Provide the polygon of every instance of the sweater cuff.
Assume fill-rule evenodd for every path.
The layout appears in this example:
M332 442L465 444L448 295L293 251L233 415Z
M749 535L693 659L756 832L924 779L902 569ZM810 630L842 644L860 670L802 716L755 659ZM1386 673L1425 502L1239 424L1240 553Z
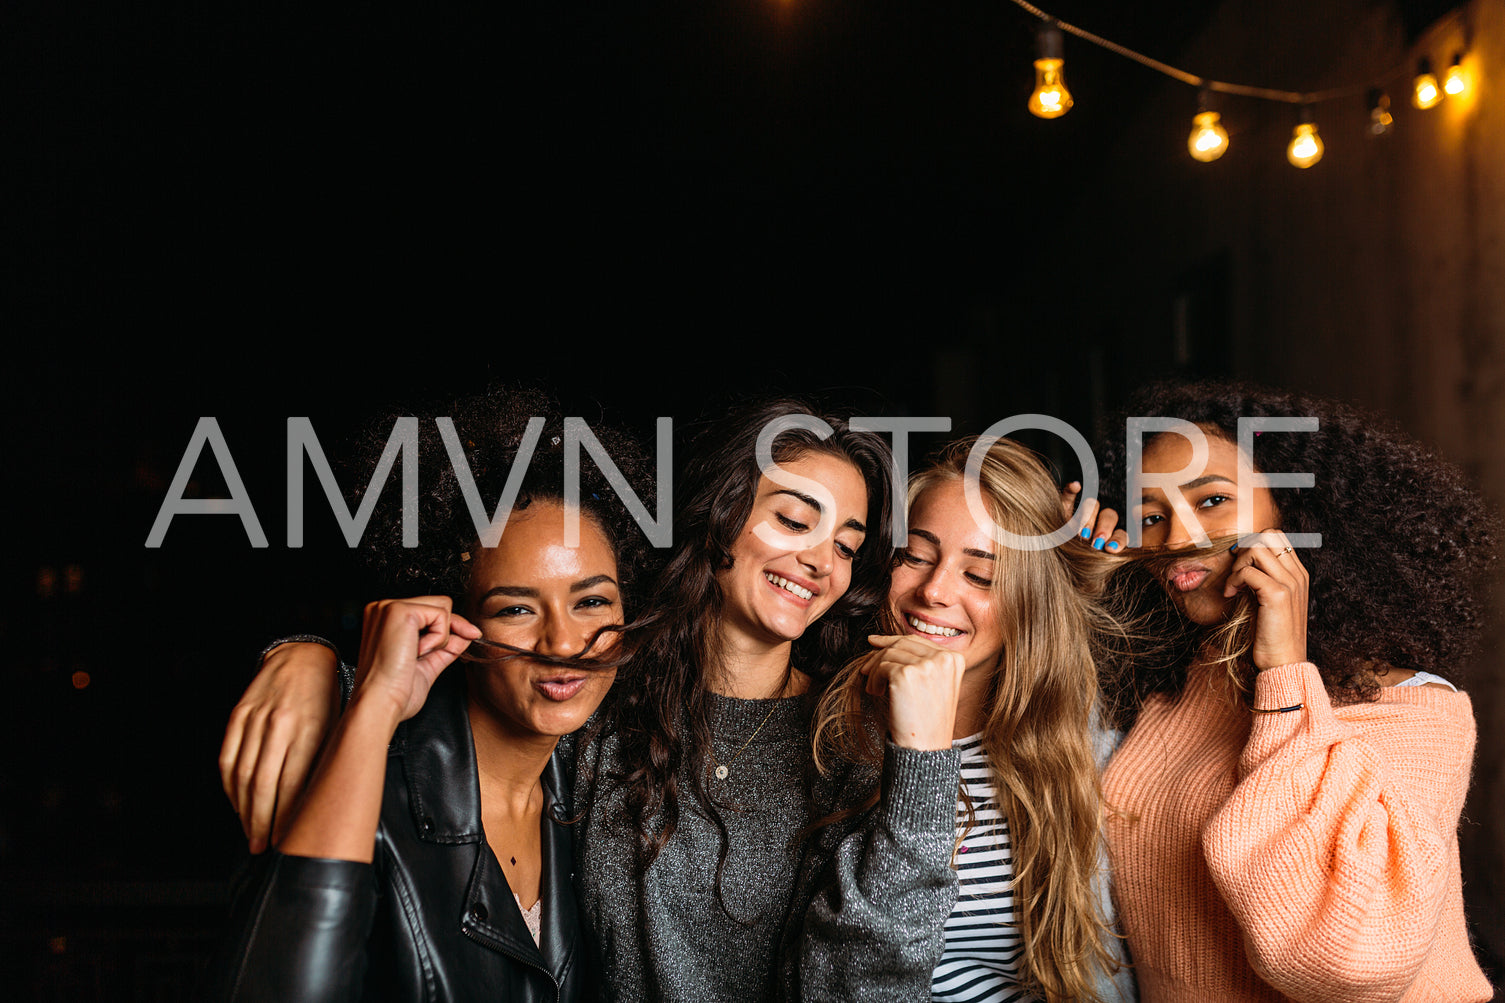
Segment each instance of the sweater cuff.
M1309 661L1272 667L1257 674L1254 686L1253 707L1258 711L1277 711L1272 713L1254 713L1251 734L1241 761L1245 775L1288 740L1302 731L1315 732L1332 719L1331 704L1321 677L1315 665ZM1299 707L1297 711L1278 712L1287 707Z
M960 779L960 754L955 750L918 750L899 747L890 742L886 744L883 769L882 811L890 826L897 830L918 831L949 835L954 832Z
M1318 692L1326 703L1327 692L1316 666L1308 661L1293 661L1293 663L1266 669L1254 678L1254 705L1261 709L1272 709L1299 705L1311 706L1312 699Z
M339 650L333 642L320 636L311 634L297 634L278 638L267 645L260 651L255 664L259 670L267 655L276 648L284 644L293 643L316 643L328 648L335 654L337 661L340 657Z
M1282 708L1307 703L1313 686L1325 694L1321 678L1314 664L1310 662L1298 662L1273 667L1259 672L1255 678L1254 689L1254 707L1264 709Z

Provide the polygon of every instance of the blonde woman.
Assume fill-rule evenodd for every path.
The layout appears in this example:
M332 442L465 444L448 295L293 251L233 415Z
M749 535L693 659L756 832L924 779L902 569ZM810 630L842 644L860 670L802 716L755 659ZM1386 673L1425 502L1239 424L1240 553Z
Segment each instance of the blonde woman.
M816 754L823 771L840 774L855 764L882 768L882 782L857 816L839 820L816 835L814 859L823 869L821 889L808 910L802 934L801 994L804 999L1069 1000L1124 1000L1135 996L1113 928L1101 847L1102 803L1098 772L1115 737L1097 726L1097 652L1117 627L1094 599L1109 563L1081 541L1035 550L1004 546L967 505L966 482L974 439L955 443L909 483L907 544L897 557L888 606L889 635L872 638L873 652L847 666L824 695L817 713ZM1019 536L1044 537L1063 525L1058 487L1035 454L1010 440L997 440L983 450L975 482L991 523ZM924 789L936 758L950 759L956 768L949 790Z

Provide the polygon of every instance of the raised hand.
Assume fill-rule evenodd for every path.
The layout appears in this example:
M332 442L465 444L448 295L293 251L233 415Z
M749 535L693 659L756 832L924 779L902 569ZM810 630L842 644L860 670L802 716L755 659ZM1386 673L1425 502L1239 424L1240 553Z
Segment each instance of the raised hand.
M452 611L446 597L424 597L416 600L386 600L368 604L365 611L362 647L355 692L345 713L337 723L305 797L278 848L287 854L371 862L386 773L385 752L398 725L421 709L436 678L482 631Z
M1081 514L1078 520L1081 526L1078 534L1095 549L1116 553L1128 546L1127 530L1119 527L1119 513L1112 509L1101 509L1096 498L1083 501ZM1082 485L1079 481L1071 481L1061 489L1061 499L1063 518L1071 521L1076 512Z
M1251 657L1256 669L1261 670L1307 660L1306 629L1307 625L1309 574L1284 533L1278 530L1267 530L1250 539L1246 547L1243 540L1235 551L1233 567L1226 581L1223 596L1230 598L1243 588L1252 592L1258 604Z
M873 635L867 640L877 649L865 657L857 669L867 677L866 691L877 698L887 696L890 740L902 747L925 750L950 749L966 665L961 655L908 635Z
M452 611L450 598L443 596L426 596L409 599L380 600L365 607L360 659L357 669L355 699L379 698L390 701L399 722L413 716L422 707L435 678L481 634L480 629Z

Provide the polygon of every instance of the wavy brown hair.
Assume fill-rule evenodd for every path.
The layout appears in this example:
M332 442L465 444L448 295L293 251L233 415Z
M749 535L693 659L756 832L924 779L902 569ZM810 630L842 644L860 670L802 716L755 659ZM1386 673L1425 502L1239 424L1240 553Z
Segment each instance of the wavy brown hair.
M1033 552L1001 545L992 582L1005 638L1000 666L989 681L982 740L1000 810L1008 822L1014 853L1014 894L1023 949L1021 982L1051 1003L1097 999L1094 973L1117 968L1108 946L1113 938L1092 883L1098 873L1103 806L1091 732L1098 694L1098 657L1121 647L1124 632L1097 600L1106 573L1115 563L1075 539L1061 546ZM1013 533L1036 536L1052 533L1064 524L1057 484L1041 460L1030 449L1001 438L986 449L979 475L982 497L996 525ZM824 694L817 712L815 738L817 765L829 773L839 760L876 766L881 763L881 710L868 695L855 662L846 667ZM974 438L953 443L908 483L909 506L935 484L964 477Z
M826 439L802 428L783 432L772 441L772 460L782 464L810 454L831 455L853 464L867 487L866 538L854 557L849 589L792 645L792 663L821 685L871 630L887 594L892 552L887 537L891 508L891 455L887 443L875 433L855 430L843 420L824 414L810 401L782 398L741 403L698 430L675 482L674 549L651 594L648 612L632 630L633 655L619 674L608 709L582 743L615 734L620 751L606 779L624 788L625 822L639 833L639 867L645 870L676 831L683 810L701 811L721 834L716 877L717 898L728 848L727 830L706 782L712 738L712 682L724 663L719 626L725 601L717 573L732 565L732 548L751 514L762 475L754 448L762 428L776 420L805 414L823 419L833 431Z

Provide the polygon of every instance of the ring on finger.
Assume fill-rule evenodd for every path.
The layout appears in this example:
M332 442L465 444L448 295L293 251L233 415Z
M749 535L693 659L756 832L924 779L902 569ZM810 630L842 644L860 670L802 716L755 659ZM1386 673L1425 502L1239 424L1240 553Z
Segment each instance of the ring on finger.
M1278 552L1276 556L1282 556L1289 553L1293 553L1294 547L1288 546Z

